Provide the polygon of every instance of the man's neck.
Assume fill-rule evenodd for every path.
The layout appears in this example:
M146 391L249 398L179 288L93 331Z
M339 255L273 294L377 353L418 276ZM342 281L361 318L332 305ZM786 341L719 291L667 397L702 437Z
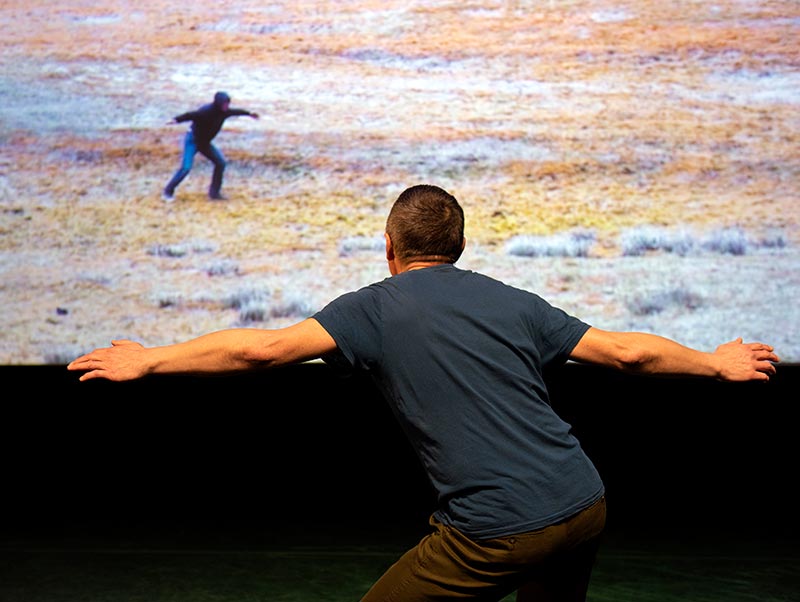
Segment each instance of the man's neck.
M448 263L444 261L411 261L403 265L401 272L405 272L410 271L441 265Z

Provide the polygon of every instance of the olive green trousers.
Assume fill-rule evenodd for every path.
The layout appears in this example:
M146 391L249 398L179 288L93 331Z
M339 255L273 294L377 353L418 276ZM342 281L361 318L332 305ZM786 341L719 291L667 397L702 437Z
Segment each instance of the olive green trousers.
M478 541L472 540L456 529L446 526L431 518L430 523L433 531L392 565L363 598L361 602L432 602L450 600L498 601L517 591L517 602L584 602L601 534L605 525L606 513L605 497L563 522L539 530L510 536Z

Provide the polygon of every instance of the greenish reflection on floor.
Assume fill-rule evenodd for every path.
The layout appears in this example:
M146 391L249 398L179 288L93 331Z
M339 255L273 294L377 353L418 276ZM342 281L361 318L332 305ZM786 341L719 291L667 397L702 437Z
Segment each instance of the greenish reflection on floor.
M306 602L314 600L333 602L355 602L417 536L407 532L338 535L311 530L271 537L268 532L246 538L161 538L142 537L9 540L0 543L0 600L7 602ZM711 536L700 537L674 533L661 534L625 533L608 534L595 569L589 595L590 602L797 602L800 589L800 554L792 538ZM515 596L509 596L502 602L512 602Z

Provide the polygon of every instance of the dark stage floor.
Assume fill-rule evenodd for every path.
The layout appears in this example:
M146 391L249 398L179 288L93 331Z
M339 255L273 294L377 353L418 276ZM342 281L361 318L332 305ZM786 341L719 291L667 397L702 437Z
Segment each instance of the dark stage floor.
M349 526L334 524L316 526L284 524L278 527L254 526L222 529L202 528L98 529L40 532L34 535L6 537L0 550L0 600L7 602L67 602L90 601L137 602L356 601L389 564L420 535L424 525L385 525L364 523ZM609 529L595 570L588 600L596 602L796 602L800 597L800 556L796 540L786 534L758 532L715 533L694 529Z

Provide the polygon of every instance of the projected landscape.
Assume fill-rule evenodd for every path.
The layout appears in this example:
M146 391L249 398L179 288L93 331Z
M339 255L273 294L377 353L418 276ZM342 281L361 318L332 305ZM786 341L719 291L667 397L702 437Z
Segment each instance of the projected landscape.
M274 2L39 2L8 0L1 6L3 70L0 74L0 316L0 364L58 364L119 337L157 346L230 326L277 327L303 319L340 293L388 276L381 237L387 210L400 191L414 183L438 184L459 198L467 214L467 249L459 265L529 289L600 328L653 331L706 350L736 337L773 343L784 361L800 362L798 186L800 171L800 5L796 2L595 1L493 2L414 1ZM207 199L212 164L200 155L170 204L161 200L161 191L179 165L186 125L166 125L175 116L209 102L218 89L230 93L233 105L260 113L260 119L230 118L215 142L228 159L222 203Z

